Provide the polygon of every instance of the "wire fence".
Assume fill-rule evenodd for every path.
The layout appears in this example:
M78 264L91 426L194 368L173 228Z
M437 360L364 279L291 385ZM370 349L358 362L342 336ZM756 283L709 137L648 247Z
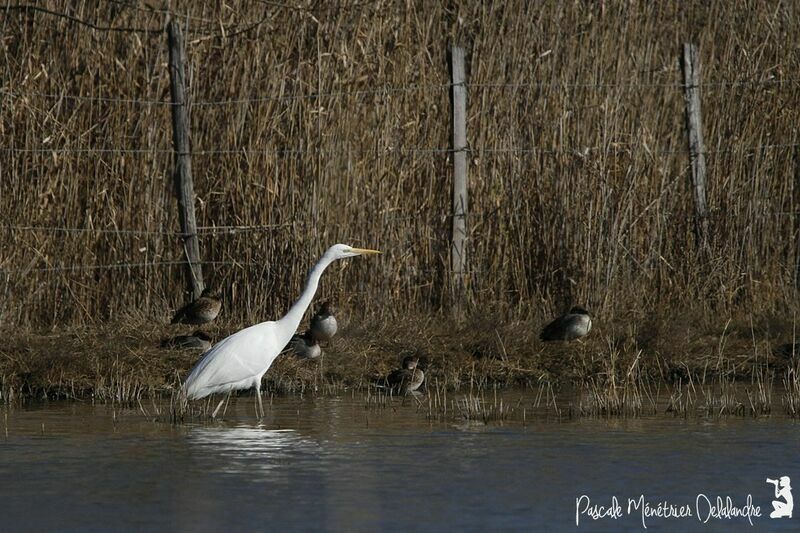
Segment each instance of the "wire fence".
M363 97L368 96L383 96L402 93L438 91L449 91L454 86L451 82L444 84L422 84L384 85L374 89L359 90L266 95L254 98L209 100L190 99L190 106L201 107L258 104L265 102ZM620 82L572 83L550 82L512 83L464 83L468 89L512 90L516 91L540 89L561 90L586 89L605 90L613 89L632 90L653 88L672 89L683 89L687 86L682 82ZM148 106L168 106L183 105L183 102L175 102L164 100L79 95L64 93L19 92L0 88L0 94L19 99L34 97L57 100L71 100L103 103ZM772 87L800 87L800 78L777 79L761 80L721 80L700 82L696 87L703 88Z
M317 3L311 7L292 5L287 3L262 0L257 2L265 7L265 13L259 20L242 22L225 27L220 19L215 20L179 12L169 9L160 9L147 5L143 6L130 4L119 0L109 0L109 3L120 8L153 15L158 15L165 19L174 18L188 23L200 23L193 37L193 43L214 39L231 39L246 34L266 22L269 14L268 8L282 9L310 14L322 14L331 10L356 10L374 6L376 1L355 2L343 5L339 2L329 4ZM0 12L8 13L12 12L45 15L55 19L63 19L71 23L82 25L96 31L138 34L157 36L165 33L164 24L152 28L104 25L62 12L30 4L13 4L8 3L0 8Z
M82 272L100 270L109 270L143 268L168 267L184 266L190 263L184 260L175 260L173 261L126 262L121 262L109 264L62 265L57 265L42 267L7 269L0 267L0 275L7 274L26 274L32 272ZM261 263L234 261L200 261L199 264L213 266L254 267L263 267L267 270L270 270Z
M664 155L687 154L686 149L656 149L640 145L621 145L616 143L607 147L587 146L581 147L577 146L557 149L538 147L520 147L498 148L476 147L457 148L443 147L415 147L393 146L382 148L347 147L300 149L264 149L250 148L228 149L197 149L187 153L193 156L240 155L270 155L278 157L332 155L412 155L416 154L447 155L458 152L465 152L477 155L507 154L564 155L586 156L591 153L622 153L641 152L650 155ZM46 154L164 154L175 155L175 150L164 148L69 148L62 147L38 148L0 147L0 152L13 153ZM752 153L769 150L792 149L800 147L800 143L775 143L761 145L711 149L702 151L706 155L744 153Z
M63 101L76 102L66 107L82 110L86 107L131 106L129 110L139 112L139 108L161 108L166 111L177 105L203 109L218 108L255 108L246 112L256 113L259 104L307 101L321 109L324 101L340 100L351 106L353 100L374 99L376 105L390 106L392 101L425 93L435 93L445 99L456 85L463 85L473 96L488 92L520 96L532 100L540 97L536 91L602 91L608 93L638 91L674 91L678 95L688 87L679 80L628 80L608 82L597 80L571 83L555 82L506 83L502 82L377 84L371 88L357 89L336 83L330 91L281 92L250 98L205 98L193 94L184 103L149 97L75 94L46 88L40 91L0 88L0 109L11 109L17 101L26 104L35 101L34 107L52 106L56 113ZM305 146L272 148L245 146L234 148L193 147L190 154L195 157L265 155L278 157L340 155L371 156L412 155L439 157L465 152L473 156L540 155L587 157L597 154L619 155L635 153L649 156L686 156L688 166L688 149L678 144L652 147L641 141L628 143L610 142L603 146L499 146L486 143L463 147L391 145L386 146L337 144L323 146L312 141ZM178 268L190 265L190 261L163 259L180 253L166 245L167 254L152 254L146 261L136 261L136 248L127 260L109 260L127 252L118 248L97 263L71 264L41 254L22 258L18 256L5 258L6 265L0 264L0 278L10 286L32 273L51 273L34 279L67 283L96 272ZM300 221L274 224L200 226L191 234L163 229L70 227L66 225L0 224L0 232L44 233L77 236L76 241L86 236L126 237L152 240L160 238L182 240L195 235L211 239L234 235L277 232L296 228ZM68 154L83 157L147 154L173 157L176 153L171 146L86 146L84 141L59 140L56 147L27 139L32 146L0 146L1 153L37 161L36 155ZM188 39L190 45L208 39L230 39L256 29L265 19L224 26L221 21L172 13L113 0L113 4L166 17L170 16L196 24L201 30ZM731 94L743 88L757 92L795 90L800 87L800 77L767 77L756 79L720 79L704 81L692 87ZM703 151L703 155L746 154L778 150L796 150L800 145L793 133L777 142L737 145L733 140ZM348 222L350 226L381 224L387 225L409 223L441 229L457 214L444 212L437 215L375 216L370 220ZM160 34L165 31L162 23L153 28L112 27L32 6L31 11L85 25L92 30ZM194 263L216 268L241 268L272 272L270 266L255 261L201 260ZM473 211L459 216L482 221L513 218L516 214L495 210L486 212ZM750 217L800 217L800 211L772 210L743 210ZM445 261L437 269L415 268L416 273L449 275L453 273ZM260 2L266 6L312 12L315 8L295 8L275 2ZM694 213L668 213L666 220L694 219ZM482 274L480 268L471 267L461 274ZM50 247L59 239L48 239L41 248ZM446 244L448 235L437 233L436 238ZM436 251L427 256L439 258ZM710 210L711 218L720 214ZM223 28L213 33L212 27ZM61 274L74 274L73 279Z
M340 154L354 155L419 154L449 154L462 151L482 155L504 154L585 155L592 153L622 153L640 151L652 156L686 154L686 148L652 148L642 145L614 143L608 146L575 146L558 148L529 146L525 147L507 147L475 146L462 148L411 146L367 147L346 145L312 148L203 148L192 149L189 155L200 157L217 156L239 156L248 154L269 155L277 157L333 155ZM408 84L404 85L385 85L375 89L366 90L270 95L247 99L203 100L192 100L190 105L198 107L259 104L264 102L309 99L360 97L424 91L450 91L454 84ZM468 89L514 90L533 89L629 89L660 88L685 89L685 84L681 82L625 83L533 83L466 83ZM175 154L174 149L165 147L136 148L132 147L79 147L57 146L26 147L2 146L0 152L9 153L54 154ZM14 91L0 88L0 95L18 99L37 98L146 106L170 106L183 104L161 100ZM757 80L722 80L699 83L700 88L721 88L779 86L800 87L800 78ZM702 152L707 155L739 153L752 153L767 150L792 149L800 147L800 143L790 142L707 149Z
M97 234L165 236L170 237L186 237L185 233L172 231L161 231L138 229L94 228L61 227L56 226L0 225L0 230L13 231L44 231L62 233L80 233ZM294 223L285 223L283 224L235 226L200 226L196 229L198 234L217 234L222 233L229 234L258 231L273 231L278 229L291 228Z
M189 236L181 232L118 228L90 228L46 226L0 225L0 231L60 233L88 235L105 235L135 237L163 237L181 239ZM86 264L52 265L43 267L7 268L0 266L0 275L21 274L32 272L71 272L101 270L112 270L128 268L150 268L184 266L191 263L185 260L165 261L133 262L117 262L109 264ZM237 226L202 226L197 228L197 236L212 238L222 236L257 233L267 233L294 228L295 223ZM435 224L444 224L453 219L454 214L443 214L427 220L418 216L386 217L380 221L389 225L404 222ZM496 218L513 219L515 215L494 210L486 213L472 212L462 215L468 219L479 219ZM267 268L263 264L243 261L204 261L200 260L200 264L214 266L251 267L260 266ZM800 211L763 211L755 214L759 217L800 217ZM690 220L695 216L689 213L672 214L671 218L678 217ZM713 209L709 214L711 218L723 214ZM373 225L368 220L364 225Z

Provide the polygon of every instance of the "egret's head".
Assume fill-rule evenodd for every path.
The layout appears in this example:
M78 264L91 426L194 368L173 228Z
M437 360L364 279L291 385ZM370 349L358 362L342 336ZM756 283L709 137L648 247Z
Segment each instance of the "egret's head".
M339 259L358 256L361 255L380 254L380 251L369 249L355 248L351 246L343 244L336 244L329 249L326 253L326 255L330 254L333 259Z

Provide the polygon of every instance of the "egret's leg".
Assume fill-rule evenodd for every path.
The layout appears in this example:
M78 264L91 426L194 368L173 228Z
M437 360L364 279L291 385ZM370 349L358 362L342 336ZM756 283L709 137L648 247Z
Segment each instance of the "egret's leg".
M225 402L227 397L223 397L223 398L219 403L214 411L211 416L213 420L214 419L215 419L220 409L223 405Z
M260 381L256 385L256 394L258 406L257 411L257 418L262 419L264 416L264 412L261 394L260 389Z
M224 417L226 415L232 393L232 389L231 392L230 390L226 396L225 401L222 417L223 416Z
M219 411L222 406L225 405L225 409L223 411L223 417L227 410L227 406L231 396L232 391L228 391L228 392L219 403L214 411L212 415L212 419L216 418Z

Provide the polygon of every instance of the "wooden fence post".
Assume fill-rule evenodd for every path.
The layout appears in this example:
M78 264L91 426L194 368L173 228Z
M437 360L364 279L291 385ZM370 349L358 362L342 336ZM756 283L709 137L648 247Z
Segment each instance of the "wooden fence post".
M695 229L698 243L703 250L708 246L708 214L706 194L707 189L706 174L705 152L703 140L700 97L699 89L700 77L700 67L697 47L691 43L685 43L683 47L682 66L684 81L685 119L692 178L692 182L695 210Z
M453 136L452 141L453 163L453 217L451 259L451 266L453 274L453 294L457 309L463 300L465 288L464 275L467 268L467 250L466 246L467 232L466 216L468 212L467 152L466 123L466 89L465 58L464 49L454 45L451 49L452 105Z
M795 236L795 296L797 299L797 292L800 287L800 217L794 208L791 216L793 232ZM793 175L793 198L797 198L798 193L800 190L800 145L796 143L793 149L794 172ZM798 205L798 202L795 201L793 205ZM796 134L793 140L796 140Z
M185 86L185 74L184 67L185 59L182 34L179 24L173 19L168 24L169 69L171 96L171 109L173 132L173 144L175 156L174 180L179 209L179 215L187 265L188 284L195 298L199 297L204 287L194 205L194 196L191 159L188 115Z

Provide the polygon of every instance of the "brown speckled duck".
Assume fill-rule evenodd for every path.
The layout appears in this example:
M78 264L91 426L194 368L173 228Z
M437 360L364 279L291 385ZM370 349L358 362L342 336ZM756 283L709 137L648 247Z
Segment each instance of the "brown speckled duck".
M222 303L220 296L209 288L205 288L199 298L179 309L176 313L171 322L173 324L179 323L186 324L199 325L208 323L214 320L218 315L221 309Z
M397 369L391 372L385 379L385 384L394 391L400 394L413 393L420 387L424 380L424 373L421 369L417 368L419 361L419 357L415 355L404 356L401 369Z

